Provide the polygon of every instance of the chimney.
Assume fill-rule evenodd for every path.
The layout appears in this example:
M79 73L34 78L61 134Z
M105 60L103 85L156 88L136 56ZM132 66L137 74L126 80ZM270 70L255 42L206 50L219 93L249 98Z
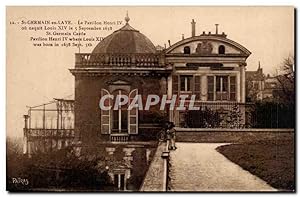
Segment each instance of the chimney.
M216 28L216 36L218 33L218 28L219 24L215 24Z
M184 34L182 34L182 40L184 40Z
M171 45L171 44L170 40L168 40L169 48Z
M192 37L194 37L196 33L195 30L195 25L196 23L193 18L191 23L192 27Z

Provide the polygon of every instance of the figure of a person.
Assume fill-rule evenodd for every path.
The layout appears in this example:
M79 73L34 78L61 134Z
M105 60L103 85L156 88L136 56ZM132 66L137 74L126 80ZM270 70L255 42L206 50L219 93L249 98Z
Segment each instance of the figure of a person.
M168 130L168 135L170 140L169 149L169 150L173 150L177 149L176 144L175 146L176 133L175 126L173 122L171 122Z

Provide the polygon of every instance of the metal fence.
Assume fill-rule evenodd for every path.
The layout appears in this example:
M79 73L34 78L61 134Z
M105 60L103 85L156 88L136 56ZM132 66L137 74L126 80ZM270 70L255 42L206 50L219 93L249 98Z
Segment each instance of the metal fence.
M75 137L74 128L74 100L60 99L54 99L54 101L33 107L29 107L28 114L24 115L25 122L24 131L24 153L29 154L29 155L36 152L45 152L63 148L71 145Z
M254 104L254 108L251 112L252 121L251 124L253 128L295 128L295 116L296 118L295 110L295 106L290 104L286 104L271 102L259 102Z

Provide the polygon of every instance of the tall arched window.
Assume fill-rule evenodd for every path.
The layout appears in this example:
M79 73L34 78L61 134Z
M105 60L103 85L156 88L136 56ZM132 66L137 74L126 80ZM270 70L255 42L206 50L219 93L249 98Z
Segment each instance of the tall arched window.
M184 47L184 54L190 54L190 48L191 47L188 46Z
M117 134L121 133L126 134L138 134L138 111L139 107L133 106L129 109L131 103L138 95L138 89L133 89L128 93L129 90L125 90L124 88L120 89L121 88L117 88L111 92L105 89L101 89L101 98L104 96L109 96L103 103L99 103L99 105L103 105L109 108L103 109L105 108L101 109L101 134ZM117 105L125 100L124 96L127 97L128 95L128 103L121 105ZM134 103L138 101L134 101Z
M220 45L218 49L218 53L221 54L225 54L225 46L224 45Z
M115 105L112 111L112 133L127 133L128 131L128 114L127 105L121 105L123 106L118 106L118 109L115 108ZM119 94L119 96L124 95L128 95L128 92L125 91L121 89L117 89L112 93L114 96L114 104L116 104L116 99Z

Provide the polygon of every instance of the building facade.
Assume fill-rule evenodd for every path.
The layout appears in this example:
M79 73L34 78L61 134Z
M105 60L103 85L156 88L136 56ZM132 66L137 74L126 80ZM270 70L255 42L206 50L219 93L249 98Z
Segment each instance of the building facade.
M128 111L127 106L114 110L100 110L99 105L100 98L105 95L125 95L132 99L138 94L144 97L150 94L160 95L161 96L166 93L167 78L172 71L171 66L165 63L164 53L157 52L155 47L149 39L141 33L130 26L128 22L129 18L127 16L125 26L108 36L96 46L92 53L88 54L76 54L76 63L75 68L70 70L75 77L75 132L82 142L101 141L128 141L130 138L138 141L141 136L147 140L148 135L142 131L148 132L147 126L150 130L159 120L163 118L163 114L154 109L147 111L139 111L137 107Z
M192 24L192 33L191 37L181 40L165 50L166 62L172 65L172 75L170 75L169 86L169 94L196 94L196 102L202 109L206 107L215 110L231 111L233 103L240 104L245 104L245 75L246 59L251 53L245 48L239 44L227 38L225 33L218 33L218 27L216 24L216 33L207 32L197 36L195 34L195 22L193 19ZM180 113L185 114L184 112L174 111L172 120L176 123L177 126L184 126L186 121L184 118L181 118ZM244 106L240 105L241 110L243 111Z
M163 50L157 50L150 40L140 32L129 25L129 17L125 17L126 25L113 33L100 42L90 54L76 54L76 61L75 68L70 70L75 77L75 133L82 142L109 141L148 140L154 137L155 126L165 120L173 121L176 126L184 126L185 118L188 112L175 110L171 111L166 110L162 111L154 107L148 111L135 109L129 110L125 107L114 110L105 111L99 109L99 101L102 95L127 95L131 100L136 94L141 94L143 98L150 94L155 94L160 96L167 95L169 100L174 95L196 95L195 105L200 107L200 111L206 109L221 110L224 115L232 110L233 105L244 104L246 96L245 70L247 57L251 54L245 47L227 38L225 33L218 33L218 25L215 33L208 32L196 35L194 19L192 23L192 36L182 40ZM240 110L243 116L244 110L241 105ZM219 120L223 126L225 121Z
M75 79L75 98L72 104L72 144L77 155L82 158L87 160L101 156L101 167L109 169L109 174L116 186L121 190L130 189L130 182L135 182L142 179L157 144L157 135L165 121L173 121L177 127L238 127L245 124L246 79L245 72L247 57L252 53L243 46L227 38L226 33L219 33L217 24L215 33L208 32L196 35L196 21L191 21L192 31L191 37L185 38L168 47L155 46L147 37L129 25L129 16L125 17L126 24L121 28L100 41L91 53L81 53L75 54L75 67L70 70ZM175 107L180 105L178 98L182 95L188 96L184 102L184 106L192 104L199 110L172 110L168 105L166 109L161 110L159 105L151 106L150 110L140 109L137 105L129 110L126 105L108 110L101 110L98 103L103 96L116 96L126 95L130 101L140 94L143 101L150 95L165 96L170 102L176 94ZM26 126L32 118L29 113L25 118L24 136L28 139L32 139L31 132L35 130ZM51 131L51 137L57 139L55 134L63 123L58 117L56 126ZM36 146L32 144L24 149L28 153L33 153ZM58 149L62 148L61 143L66 143L65 138L56 142ZM108 100L105 105L109 107L113 105L113 100ZM45 124L40 134L44 135L46 130ZM48 136L39 136L45 141Z

